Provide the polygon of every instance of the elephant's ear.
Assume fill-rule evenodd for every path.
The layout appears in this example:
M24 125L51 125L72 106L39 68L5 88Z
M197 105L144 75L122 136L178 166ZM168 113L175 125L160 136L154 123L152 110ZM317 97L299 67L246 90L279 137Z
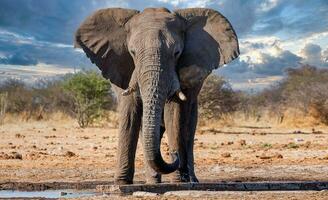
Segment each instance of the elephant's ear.
M211 71L229 62L238 57L239 53L239 48L237 36L233 28L227 19L217 11L211 9L199 8L192 8L188 9L181 9L174 12L185 19L187 26L185 34L185 38L184 49L177 66L181 69L180 74L181 85L184 87L192 87L200 81L204 80ZM193 71L202 71L195 73L188 73L188 67Z
M103 76L108 79L114 84L124 89L128 87L129 80L134 69L134 66L132 58L129 53L127 48L126 41L127 34L124 27L125 23L136 14L140 12L136 10L116 8L110 8L108 9L103 9L96 12L87 18L80 26L76 32L75 37L75 47L82 48L91 61L97 65L102 72Z

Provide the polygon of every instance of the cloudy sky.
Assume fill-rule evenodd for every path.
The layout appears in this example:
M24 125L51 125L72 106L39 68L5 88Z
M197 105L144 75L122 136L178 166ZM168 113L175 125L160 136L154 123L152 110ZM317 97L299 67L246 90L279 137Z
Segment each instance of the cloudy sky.
M241 54L238 59L215 72L222 75L231 82L232 86L237 89L262 88L282 79L285 69L291 67L296 67L303 63L328 68L328 0L322 0L208 0L80 0L0 0L0 80L9 77L16 77L28 81L32 81L44 76L51 76L68 73L82 68L87 69L97 69L80 51L74 50L72 43L75 30L84 18L99 8L112 7L122 7L142 10L146 7L166 7L170 9L193 7L206 7L216 9L228 18L234 27L239 38Z

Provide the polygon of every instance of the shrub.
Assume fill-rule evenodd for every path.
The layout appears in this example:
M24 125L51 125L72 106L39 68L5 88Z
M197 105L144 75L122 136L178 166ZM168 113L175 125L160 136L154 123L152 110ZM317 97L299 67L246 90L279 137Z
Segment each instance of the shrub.
M247 112L251 112L254 110L261 112L267 110L279 117L281 123L285 113L289 109L300 111L305 115L311 115L323 123L328 124L328 69L322 69L307 65L304 65L297 68L286 69L287 75L280 83L253 95L248 95L246 98L242 99L242 104Z
M8 94L6 93L0 93L0 125L2 125L4 121L5 116L7 108L7 100Z
M103 115L103 109L106 105L111 104L112 98L111 99L112 94L110 91L110 83L97 73L92 71L85 72L80 72L76 74L67 77L63 84L63 87L66 92L73 100L74 104L73 108L73 112L75 113L80 127L86 127L93 123Z
M37 120L40 120L44 118L45 113L50 113L58 111L64 112L69 114L70 107L72 100L63 91L62 85L62 80L41 80L36 83L32 86L28 86L23 82L19 80L15 79L8 79L0 85L0 92L7 93L7 112L15 114L22 114L24 120L28 121L29 119L33 118Z
M223 78L216 75L210 75L204 83L198 98L199 104L200 109L199 110L201 117L210 118L220 118L224 114L235 112L238 107L239 102L239 98L238 94L233 91L231 87Z
M305 114L309 114L310 109L314 109L317 118L323 123L328 124L328 69L322 69L307 65L305 65L300 68L294 69L289 69L287 72L287 79L280 85L283 89L282 96L283 101L288 107L292 107L301 110Z
M7 79L1 86L1 92L8 93L8 112L13 113L21 113L29 108L32 101L32 95L31 91L29 91L23 82L17 79Z

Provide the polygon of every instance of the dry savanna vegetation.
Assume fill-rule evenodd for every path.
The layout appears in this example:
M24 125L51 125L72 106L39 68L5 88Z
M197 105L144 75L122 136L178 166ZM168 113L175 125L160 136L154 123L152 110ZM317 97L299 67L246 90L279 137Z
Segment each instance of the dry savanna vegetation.
M292 127L313 126L323 126L328 125L328 70L306 65L299 68L286 70L287 77L280 82L260 92L252 94L240 91L234 91L229 84L222 77L215 75L209 76L205 82L199 97L199 113L201 125L206 122L229 125L244 123L271 124L278 126ZM59 114L76 120L80 127L97 126L104 124L110 115L115 115L116 101L115 96L111 90L110 83L95 72L89 71L86 71L75 74L70 74L58 80L41 80L31 87L16 79L9 79L1 83L0 88L0 123L10 122L13 116L24 121L35 120L51 120L51 117Z

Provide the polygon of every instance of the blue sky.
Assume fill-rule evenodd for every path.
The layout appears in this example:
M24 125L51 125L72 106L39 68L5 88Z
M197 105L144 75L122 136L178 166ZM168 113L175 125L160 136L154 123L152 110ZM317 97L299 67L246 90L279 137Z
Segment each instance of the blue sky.
M238 59L214 72L222 75L231 82L232 86L237 89L263 88L282 79L285 69L289 67L296 67L304 63L328 68L328 0L322 0L194 0L71 0L0 0L0 80L9 77L19 78L26 81L34 81L42 77L59 75L71 72L82 68L87 69L97 69L85 56L82 52L73 48L73 36L76 29L85 17L98 9L108 7L122 7L142 10L146 7L166 7L172 10L176 8L199 7L206 7L216 9L228 18L234 27L239 38L241 54Z

